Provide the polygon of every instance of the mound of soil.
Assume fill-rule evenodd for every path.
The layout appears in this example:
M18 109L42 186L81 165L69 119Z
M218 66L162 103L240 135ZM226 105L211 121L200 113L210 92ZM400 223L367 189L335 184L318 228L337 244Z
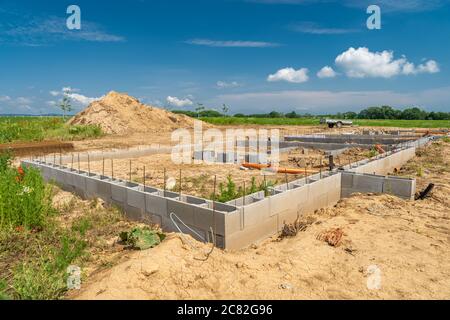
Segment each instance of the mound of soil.
M192 128L194 123L193 119L184 115L180 115L161 109L143 104L137 99L126 94L119 93L112 91L103 98L90 104L88 107L79 113L68 122L71 125L99 125L105 133L124 135L139 132L167 132L179 128Z

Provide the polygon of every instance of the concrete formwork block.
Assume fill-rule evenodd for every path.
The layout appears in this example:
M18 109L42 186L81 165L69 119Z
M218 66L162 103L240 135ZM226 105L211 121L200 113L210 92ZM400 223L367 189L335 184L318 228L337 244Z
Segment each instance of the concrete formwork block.
M244 207L243 209L244 229L252 226L257 225L270 217L270 210L269 203L268 199L264 199Z
M225 217L225 233L227 236L236 232L238 232L242 230L244 226L243 225L243 216L242 209L241 209L229 214L227 214L223 217Z
M206 162L210 163L214 163L215 161L215 152L213 151L203 151L203 160Z
M110 201L111 197L111 184L106 180L98 180L96 181L97 185L97 193L99 197L108 202Z
M225 163L226 161L226 154L224 153L217 153L216 155L215 162L218 163Z
M74 175L76 172L74 171L70 171L65 173L65 179L64 177L65 183L65 184L72 187L76 187L76 185Z
M269 204L269 215L272 216L282 214L286 214L286 212L294 212L295 214L299 213L299 209L304 207L307 200L307 194L308 186L302 186L292 190L277 194L268 198Z
M353 187L353 180L354 174L345 172L343 172L341 178L341 183L342 187L346 188L350 188Z
M259 163L259 155L257 154L252 154L254 153L248 155L248 162L251 163Z
M353 178L353 186L354 192L361 192L365 193L369 192L374 193L382 193L383 189L384 177L377 176L363 175L355 175Z
M121 202L122 203L126 203L126 198L127 190L124 184L118 184L113 182L112 184L111 182L111 198L115 201Z
M195 225L194 212L194 206L189 204L178 201L177 200L167 199L167 204L168 214L173 213L186 224L193 225Z
M194 160L203 160L203 151L194 151L193 156Z
M145 193L142 193L144 192L138 190L139 186L134 188L128 188L126 189L127 195L127 203L130 207L131 206L145 210Z
M201 229L206 230L210 230L211 227L214 230L216 230L216 233L223 236L225 235L225 214L221 212L211 210L211 209L200 207L194 207L194 221L193 225Z
M384 181L383 188L383 192L390 194L409 200L413 200L415 195L416 187L416 180L414 179L403 178L391 177L387 177Z
M277 215L266 219L262 221L258 224L246 228L241 231L226 235L225 248L231 250L235 250L247 247L277 233L278 219Z
M143 209L132 206L129 205L125 203L123 209L124 212L127 218L134 221L142 222L144 218L143 213Z
M116 207L123 211L125 211L126 207L126 203L118 201L115 200L111 198L109 202L111 205Z
M325 179L314 182L308 185L309 186L308 191L308 199L306 207L306 211L308 212L312 212L327 205L327 193L328 187L325 182L329 179Z
M223 249L225 249L225 237L217 234L216 236L215 234L215 243L216 247ZM209 239L212 239L212 236L211 233Z
M98 180L93 177L88 177L90 178L86 178L86 196L89 198L93 198L98 197L99 192L98 191Z
M226 155L226 163L231 164L236 162L236 154L233 152L227 152Z
M154 215L157 215L168 218L168 216L167 199L157 195L147 194L145 195L146 203L146 211Z

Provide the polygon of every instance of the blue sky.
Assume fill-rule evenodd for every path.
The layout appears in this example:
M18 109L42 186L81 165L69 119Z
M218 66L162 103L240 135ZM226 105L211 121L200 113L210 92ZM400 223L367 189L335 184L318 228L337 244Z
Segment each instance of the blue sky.
M64 88L72 88L71 95L77 111L112 90L129 93L148 104L191 111L199 102L211 108L219 108L224 103L230 106L230 113L245 112L293 111L315 113L357 110L370 106L384 104L401 107L417 105L429 110L450 111L450 0L363 1L365 0L205 0L179 1L163 0L91 1L16 1L2 0L0 4L0 113L21 113L34 114L59 112L56 105ZM377 4L381 7L382 30L367 30L368 4ZM66 29L67 7L73 3L81 8L81 30Z

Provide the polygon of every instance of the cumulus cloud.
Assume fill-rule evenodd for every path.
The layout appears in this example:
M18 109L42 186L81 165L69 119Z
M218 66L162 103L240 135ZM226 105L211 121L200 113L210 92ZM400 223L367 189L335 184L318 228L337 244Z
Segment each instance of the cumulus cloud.
M60 89L62 90L56 91L58 90L53 90L49 92L51 96L56 97L61 96L61 97L65 95L69 98L78 106L84 107L97 100L99 100L104 97L89 97L76 92L80 91L81 90L67 86ZM47 101L47 104L51 106L56 106L58 103L55 101Z
M235 81L229 82L221 81L217 81L216 86L221 89L228 88L233 88L240 87L241 85L241 84Z
M308 72L310 71L306 68L302 68L298 70L296 70L293 68L288 67L283 69L278 70L275 74L272 74L268 76L267 81L271 82L284 81L292 83L303 83L308 81L309 79Z
M0 98L0 102L6 102L11 100L11 99L10 97L5 95L1 95Z
M439 68L437 64L434 60L430 60L416 67L413 63L409 62L404 56L398 59L394 59L394 52L392 51L385 50L381 52L371 52L367 47L361 47L357 49L351 47L346 51L337 56L335 60L336 65L344 71L348 77L355 78L365 78L369 77L376 78L376 77L389 78L402 74L404 75L424 73L434 73L439 72Z
M67 96L78 103L83 106L86 106L93 102L102 98L101 96L100 98L88 97L80 94L74 93L68 93Z
M192 106L193 104L193 103L189 98L181 99L177 97L169 96L166 99L167 103L172 106L179 107L183 107Z
M323 78L333 78L337 76L337 74L332 67L326 66L325 65L317 74L317 76L322 79Z

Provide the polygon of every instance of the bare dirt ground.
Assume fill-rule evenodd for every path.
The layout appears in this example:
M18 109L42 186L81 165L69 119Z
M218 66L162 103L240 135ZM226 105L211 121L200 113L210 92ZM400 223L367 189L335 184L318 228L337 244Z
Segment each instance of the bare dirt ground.
M113 267L89 274L80 291L72 291L66 298L73 299L303 299L450 299L450 195L450 144L442 141L420 151L417 157L404 166L399 174L416 176L419 190L432 181L436 186L430 197L422 201L407 201L387 195L358 194L348 199L343 200L334 207L325 208L304 218L308 228L294 237L281 239L276 237L247 249L231 252L215 249L206 261L200 261L212 247L192 240L194 247L184 242L182 237L172 233L161 245L146 251L122 251ZM342 244L334 247L319 239L318 235L332 228L341 228L344 233ZM375 269L379 271L381 288L372 290L367 288Z

